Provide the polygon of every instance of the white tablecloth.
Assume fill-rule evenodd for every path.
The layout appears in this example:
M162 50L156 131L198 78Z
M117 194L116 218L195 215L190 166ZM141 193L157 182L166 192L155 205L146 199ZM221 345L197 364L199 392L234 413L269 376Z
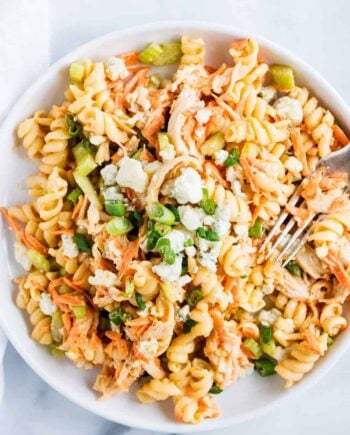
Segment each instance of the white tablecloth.
M220 22L237 26L259 33L280 43L301 56L320 71L350 103L349 66L348 46L350 42L350 28L347 23L350 12L350 2L342 0L179 0L52 0L50 4L51 10L51 62L55 60L73 48L94 37L113 30L135 24L168 19L194 19ZM114 424L93 415L74 405L50 388L30 370L10 345L5 356L5 397L0 409L0 434L5 435L94 435L147 434L141 431L131 430ZM320 435L341 435L349 433L350 387L350 353L348 353L327 377L307 393L274 412L250 422L214 433L220 435L236 433L240 435L293 435L297 434ZM2 5L11 0L0 0L0 11ZM0 30L2 17L0 13Z

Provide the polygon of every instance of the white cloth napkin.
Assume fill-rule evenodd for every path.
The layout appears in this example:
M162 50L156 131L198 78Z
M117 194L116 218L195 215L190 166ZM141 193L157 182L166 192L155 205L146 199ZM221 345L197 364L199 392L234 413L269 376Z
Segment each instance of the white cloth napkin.
M49 7L48 0L0 0L0 121L4 118L11 106L20 96L22 91L34 81L38 76L49 64ZM0 403L3 397L4 383L3 360L7 342L5 335L0 329ZM5 292L10 289L0 289Z

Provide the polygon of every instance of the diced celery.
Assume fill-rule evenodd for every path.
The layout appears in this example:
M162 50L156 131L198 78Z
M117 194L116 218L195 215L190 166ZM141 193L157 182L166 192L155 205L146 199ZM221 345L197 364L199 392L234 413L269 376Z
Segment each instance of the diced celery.
M51 319L51 334L53 339L56 343L60 343L62 340L62 336L61 329L63 326L61 310L57 310L52 314Z
M79 176L86 176L88 175L98 166L93 157L89 154L86 154L80 161L75 171L75 173Z
M154 61L161 55L163 51L162 47L158 44L154 43L150 43L144 50L139 53L139 59L142 63L149 64L153 64Z
M263 353L260 345L257 341L252 338L248 338L243 341L243 343L244 347L250 351L252 355L256 358L260 358L261 357Z
M162 47L162 52L152 63L157 66L163 66L179 61L182 55L181 46L182 45L178 42L174 42L170 43L166 43L162 44L161 49Z
M268 343L262 343L262 350L265 354L271 356L269 357L274 357L276 352L276 345L274 340L270 340L270 342Z
M85 73L85 68L83 64L79 62L73 62L70 66L69 72L69 76L71 80L77 82L81 83L83 81Z
M214 155L217 151L219 151L224 148L225 144L225 142L224 135L219 132L211 136L202 144L201 149L201 150L204 155L208 155L210 156Z
M82 141L72 148L72 150L74 157L78 164L79 164L82 159L87 155L90 153L88 151L84 146Z
M80 188L87 197L90 203L94 205L97 209L101 210L102 208L102 204L91 182L88 177L79 175L74 172L74 178L76 182Z
M162 150L165 148L167 148L170 142L168 134L164 132L161 132L157 134L159 145L159 149Z
M50 269L50 263L48 259L45 256L38 252L32 249L28 250L27 255L29 259L36 269L37 269L43 272L48 272Z
M256 144L252 142L246 142L243 146L241 151L241 155L255 158L257 155L259 151L259 146Z
M271 65L269 69L271 73L272 77L274 83L281 87L282 89L289 90L293 89L295 85L293 69L291 67L283 65Z
M80 306L72 306L72 310L75 316L78 320L81 319L82 319L86 316L87 312L87 308L86 305L82 305Z
M50 349L51 355L56 359L63 357L65 355L64 351L60 350L56 344L51 344Z
M107 222L105 226L106 231L111 235L116 236L124 235L132 229L132 225L130 221L124 217L114 217L114 218Z

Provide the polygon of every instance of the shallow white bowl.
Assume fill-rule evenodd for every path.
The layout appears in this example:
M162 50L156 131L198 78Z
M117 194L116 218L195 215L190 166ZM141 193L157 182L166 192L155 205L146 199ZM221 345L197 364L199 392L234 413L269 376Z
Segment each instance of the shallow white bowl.
M35 343L30 337L27 316L15 306L14 299L17 289L10 279L22 272L15 263L13 252L13 237L2 220L0 228L1 239L0 260L1 292L0 315L1 325L13 345L34 371L50 385L73 402L107 419L130 426L162 432L189 432L199 430L213 430L254 418L268 411L295 395L301 396L302 391L319 380L335 363L350 345L350 335L346 332L339 337L326 355L305 378L302 382L286 392L283 388L283 381L277 377L262 378L257 375L249 376L218 396L222 412L222 418L204 421L199 427L177 423L174 419L171 403L160 403L149 405L142 405L136 401L134 394L123 394L106 401L97 401L91 386L97 371L77 369L69 360L56 360L52 358L46 348ZM230 60L228 56L228 46L233 39L251 36L259 42L264 59L269 62L291 65L295 68L297 82L306 85L335 115L344 128L350 131L350 109L330 85L312 68L288 51L265 39L228 26L196 22L161 22L118 31L96 39L78 48L54 64L22 97L13 108L1 128L0 191L0 205L18 204L27 199L23 178L35 171L35 164L28 161L22 148L14 148L16 125L39 108L49 108L52 104L61 102L68 83L67 67L73 60L88 58L100 60L115 54L143 48L148 42L174 40L185 34L203 37L207 45L207 63L214 66Z

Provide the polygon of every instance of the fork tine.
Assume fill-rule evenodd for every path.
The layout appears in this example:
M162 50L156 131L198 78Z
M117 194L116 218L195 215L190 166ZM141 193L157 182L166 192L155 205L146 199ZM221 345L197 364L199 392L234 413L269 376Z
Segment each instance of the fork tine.
M299 242L297 240L296 243L291 248L291 250L286 260L283 262L282 267L285 267L292 259L296 257L299 252L306 243L315 226L315 224L321 219L321 215L309 228Z
M272 238L278 231L283 223L289 215L289 213L285 211L281 213L281 214L273 227L270 231L260 248L260 252L264 252L263 251ZM293 206L297 203L300 198L300 188L298 188L289 200L288 205Z
M287 253L294 243L309 225L311 223L315 216L315 214L312 214L306 221L304 225L298 228L292 236L291 238L283 249L279 254L277 258L276 259L276 263L280 261L286 253Z
M266 254L266 259L269 259L275 252L277 248L281 245L283 245L283 241L287 235L297 223L295 219L293 217L288 223L275 241L267 255Z

